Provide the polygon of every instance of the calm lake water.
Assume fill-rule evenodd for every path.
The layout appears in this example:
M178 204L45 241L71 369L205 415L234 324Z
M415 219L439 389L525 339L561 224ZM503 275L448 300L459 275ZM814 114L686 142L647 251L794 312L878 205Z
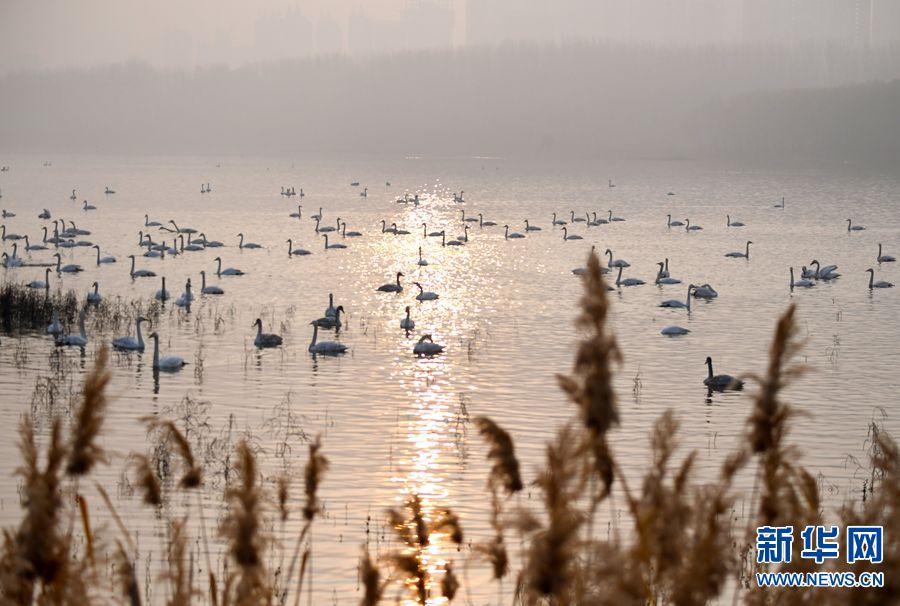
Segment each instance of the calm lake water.
M897 263L876 264L878 242L887 254L900 254L899 179L855 171L742 171L681 161L558 167L487 158L355 161L227 158L6 157L0 159L11 171L0 173L1 206L18 215L4 220L9 231L41 239L40 209L76 223L118 263L97 267L91 248L59 249L64 263L81 263L86 272L51 278L53 286L86 294L95 280L107 301L151 303L159 278L130 279L128 254L142 254L136 243L145 218L196 228L227 246L160 259L137 257L137 266L164 276L175 298L189 276L199 292L201 270L226 290L222 297L199 296L188 312L166 303L154 328L160 333L163 354L178 354L190 362L180 373L152 376L152 346L143 354L113 353L112 401L102 440L113 460L97 473L138 535L142 561L158 561L157 522L131 491L123 470L128 453L150 451L141 416L190 417L190 434L208 463L204 513L217 550L216 519L223 515L224 455L242 438L250 438L260 455L270 490L275 473L286 467L295 477L293 506L300 508L307 439L321 433L331 466L321 490L326 514L313 531L314 603L355 604L358 600L357 565L361 543L382 554L397 546L382 524L385 508L398 506L411 491L422 495L430 506L450 507L461 515L468 542L489 537L486 450L469 418L487 414L511 432L528 480L542 463L544 443L575 413L556 387L555 373L569 372L578 335L573 326L581 286L570 270L583 265L592 244L630 262L624 277L642 277L648 284L614 291L612 322L625 358L617 377L623 426L614 432L616 455L634 479L650 460L648 436L653 420L670 407L681 421L682 454L697 448L699 479L711 477L743 429L751 401L747 393L706 394L704 358L713 356L717 373L762 372L776 318L795 301L809 374L788 389L787 400L809 414L794 421L791 437L820 481L831 511L862 488L867 429L873 418L900 436L897 395L900 288L869 291L867 268L875 267L877 279L900 283ZM89 344L83 356L76 348L57 348L45 333L2 335L0 355L0 521L9 526L19 519L17 427L41 378L55 375L76 391L100 344L133 331L130 321L112 332L93 333L89 314ZM347 312L338 340L350 347L345 356L313 358L307 351L313 319L323 316L331 292ZM437 546L434 559L470 560L466 590L473 603L496 603L497 587L483 583L489 569L468 552ZM838 266L842 278L790 293L788 272L815 259ZM567 241L550 219L593 211L604 218L609 210L626 221L587 228L583 222L568 225L583 240ZM442 248L440 238L423 238L423 223L452 237L463 234L461 211L499 223L495 228L470 224L468 245ZM663 299L683 299L689 283L712 283L720 295L714 302L695 300L692 312L657 307ZM321 208L323 227L342 219L363 237L330 239L348 248L327 251L311 217ZM285 339L280 349L256 350L251 324L257 317ZM417 359L411 347L426 332L447 349L440 357ZM0 281L43 280L42 266L0 270ZM666 259L681 285L654 286L656 262ZM525 234L524 219L543 229L518 240L503 240L503 224ZM402 294L375 292L399 271L406 275ZM247 275L214 277L216 255ZM666 227L666 214L704 227L698 232ZM115 535L100 500L89 492L94 516ZM669 323L688 327L691 333L674 339L659 335ZM417 327L408 336L398 326L408 304ZM27 263L51 263L53 250L24 254ZM414 280L441 298L417 303ZM743 250L747 239L753 241L749 260L726 258L725 252ZM38 428L45 436L51 411L38 404ZM314 254L288 258L286 239ZM408 235L381 233L381 220L412 232ZM179 516L187 502L176 492L168 513ZM279 196L282 186L305 190L305 198ZM238 232L264 249L238 249ZM420 195L420 205L394 203L406 193ZM290 541L298 525L272 531ZM847 217L868 229L850 234ZM746 227L726 228L726 213ZM172 237L151 227L154 241ZM201 183L211 183L212 193L200 194ZM85 198L98 210L80 210ZM418 266L418 247L429 264ZM302 203L303 219L290 217ZM786 209L772 208L784 195ZM463 204L452 196L465 189Z

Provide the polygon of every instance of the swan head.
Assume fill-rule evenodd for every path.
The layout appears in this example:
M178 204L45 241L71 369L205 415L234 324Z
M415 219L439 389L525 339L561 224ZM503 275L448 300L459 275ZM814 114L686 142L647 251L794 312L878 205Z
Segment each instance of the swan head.
M711 357L707 356L705 362L705 364L710 365L712 364L712 360Z
M410 306L406 306L405 309L408 315L410 312Z
M156 340L158 340L159 336L157 332L153 331L155 332L151 332L148 336L153 339Z
M219 257L217 257L213 260L220 262L221 262L221 258Z
M139 316L136 320L137 323L146 322L153 324L152 323L148 318L141 316Z
M261 318L257 318L251 326L254 327L258 325L261 327L262 325Z
M94 245L91 247L98 250L100 249L99 245Z
M340 305L336 308L336 312L345 312L344 306Z
M868 269L864 271L867 272L868 272L874 275L874 270L871 268Z
M406 275L401 272L397 272L397 277L400 278L398 277L403 277Z
M92 288L94 288L98 287L98 283L96 280L94 283L93 281Z

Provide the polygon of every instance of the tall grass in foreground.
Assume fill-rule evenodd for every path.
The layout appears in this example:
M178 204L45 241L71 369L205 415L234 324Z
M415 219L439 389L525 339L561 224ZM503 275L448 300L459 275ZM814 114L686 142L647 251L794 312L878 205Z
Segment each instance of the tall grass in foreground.
M815 568L799 555L803 542L794 539L792 563L771 568L781 571L877 570L885 573L885 588L819 589L811 588L759 589L751 575L763 569L754 555L755 527L769 525L802 527L824 523L818 483L799 463L798 451L787 441L794 410L781 399L782 390L804 370L791 362L798 348L793 305L778 321L765 374L747 376L758 384L744 434L722 462L717 478L703 484L693 479L695 453L678 453L678 419L671 410L660 415L649 433L653 463L640 477L625 477L609 438L620 422L612 375L622 356L606 325L609 308L597 258L590 256L578 324L584 334L571 373L558 379L576 414L546 446L546 461L533 483L541 496L537 506L522 507L516 496L525 488L511 435L493 421L481 416L474 421L488 445L491 537L471 545L470 560L488 565L498 589L497 603L536 605L692 605L712 602L756 604L880 604L897 602L900 571L900 454L895 443L874 424L870 433L871 472L861 502L846 504L836 515L842 525L884 525L884 562L876 567L831 560ZM79 604L106 603L97 562L114 560L121 604L142 604L135 541L101 486L97 487L119 531L102 540L91 532L88 504L78 488L105 454L97 443L103 424L109 378L104 350L86 379L68 440L64 438L60 419L54 420L43 457L39 454L31 418L24 417L20 431L24 511L19 527L5 530L0 561L0 603ZM129 459L146 505L156 510L165 557L162 594L167 605L298 605L311 582L311 532L321 508L318 492L328 465L318 438L311 442L302 481L306 498L298 512L290 509L292 477L278 476L274 496L263 489L253 449L246 441L236 444L232 480L223 490L228 510L218 531L227 543L227 562L214 570L200 501L186 516L198 516L203 538L189 537L189 517L171 518L166 512L158 462L139 454ZM378 559L364 549L359 568L362 606L381 604L388 589L397 588L397 597L417 604L453 602L464 592L452 562L435 565L430 548L438 541L463 545L463 522L451 511L413 494L385 516L398 541L396 549ZM198 494L206 476L189 440L174 422L156 419L149 422L151 435L160 442L154 453L173 453L182 464L177 490ZM756 475L749 512L741 525L736 522L734 477L742 470ZM282 529L290 516L299 516L303 526L292 545L281 545L268 533L279 521ZM599 508L610 507L613 530L601 539L593 530ZM523 549L516 565L507 548L511 532ZM199 561L204 561L207 577L194 578ZM73 540L78 526L86 541Z

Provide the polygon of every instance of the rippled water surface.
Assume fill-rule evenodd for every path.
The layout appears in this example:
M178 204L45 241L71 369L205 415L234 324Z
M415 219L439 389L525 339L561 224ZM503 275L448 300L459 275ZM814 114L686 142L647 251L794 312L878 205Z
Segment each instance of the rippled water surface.
M788 400L809 414L796 420L791 436L822 483L832 508L860 489L867 425L875 417L897 435L899 288L869 291L867 267L881 280L900 282L897 264L875 262L878 242L889 254L900 255L899 182L894 178L851 171L746 171L679 162L562 167L494 159L406 159L362 161L261 159L54 157L49 167L36 157L6 157L10 172L0 173L1 206L18 215L4 220L9 231L40 240L40 209L76 223L118 263L97 267L91 248L60 249L63 263L81 263L86 272L51 278L53 286L85 293L96 280L109 306L133 317L135 300L146 310L160 286L158 278L129 279L127 255L137 254L137 266L167 277L167 288L177 297L189 276L198 292L201 269L227 292L221 297L199 296L188 312L167 303L155 324L164 354L178 354L190 362L182 372L153 377L152 354L113 354L113 395L103 439L112 463L98 473L138 534L144 559L157 550L156 525L122 473L127 453L151 448L139 419L150 414L185 420L207 463L206 518L215 545L215 519L221 516L226 452L246 437L259 451L268 480L285 466L295 477L293 506L299 507L307 439L321 433L331 465L324 484L325 518L314 528L313 589L317 603L353 604L359 599L356 568L361 543L382 554L393 545L382 525L384 511L415 491L431 505L449 507L461 514L468 541L488 536L485 449L469 419L488 414L512 433L527 478L534 478L548 437L574 413L556 387L555 373L568 372L578 337L573 325L581 283L570 271L583 265L592 244L631 262L624 275L648 282L612 292L612 323L625 357L617 376L623 425L615 433L615 449L625 470L637 474L650 459L647 435L654 419L669 407L679 415L683 449L698 449L700 477L710 477L743 428L751 400L744 393L706 394L704 358L712 355L719 373L763 372L775 318L796 301L808 375L788 390ZM129 319L102 328L89 313L87 351L56 347L43 333L0 335L0 518L7 525L18 519L16 429L23 413L33 411L44 434L52 411L33 396L43 377L56 377L65 394L78 387L100 344L132 331ZM227 246L158 259L143 258L137 244L145 213L153 220L196 228ZM350 347L345 356L313 358L308 352L312 320L324 315L329 293L347 310L343 330L319 332ZM808 265L812 259L839 265L840 279L790 293L788 267ZM584 239L566 242L550 215L609 211L626 220L588 229L583 221L568 226ZM712 302L694 300L692 313L656 307L663 299L684 298L688 283L711 283L721 295ZM338 216L363 237L330 237L348 248L327 251L311 217L322 208L322 226L335 226ZM470 224L468 244L445 247L422 231L446 230L448 240L463 234L462 211L498 223L494 228ZM256 350L251 324L257 317L285 339L280 349ZM477 603L493 601L496 590L478 587L488 566L471 562L469 590ZM447 349L440 357L416 359L411 347L426 332ZM2 281L43 280L43 267L29 266L0 271ZM682 285L654 286L656 262L665 259ZM524 220L543 228L517 240L503 240L503 225L525 234ZM247 275L214 277L216 255ZM694 233L666 226L666 214L704 227ZM53 250L23 254L26 264L51 263ZM402 294L375 292L403 271ZM408 304L417 327L408 336L398 326ZM414 280L441 298L417 303ZM671 323L692 330L678 339L659 335ZM750 260L725 258L724 253L742 249L752 239ZM382 233L381 220L412 232L408 236ZM279 196L282 186L303 187L305 198ZM289 258L286 239L314 254ZM436 548L434 558L464 559L468 554ZM264 249L238 249L238 232ZM406 193L420 196L420 205L395 203ZM154 240L172 239L172 234L149 228ZM726 228L726 213L746 227ZM868 228L848 233L846 219ZM200 194L200 182L212 185L212 193ZM301 203L303 219L288 217ZM98 210L80 210L85 198ZM419 247L428 266L417 265ZM172 513L185 505L175 497ZM785 196L785 210L772 208ZM465 189L463 204L452 196ZM95 516L108 520L98 503Z

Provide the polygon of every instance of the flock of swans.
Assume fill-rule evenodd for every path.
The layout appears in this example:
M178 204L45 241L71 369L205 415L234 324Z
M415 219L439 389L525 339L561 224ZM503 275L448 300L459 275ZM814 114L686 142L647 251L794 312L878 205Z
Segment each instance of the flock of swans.
M5 223L0 226L0 238L5 249L2 264L8 270L31 266L45 266L44 279L27 282L26 287L50 291L53 272L60 276L88 271L80 264L63 262L58 249L92 248L96 253L94 263L96 267L117 263L116 257L101 254L101 246L85 239L91 232L80 228L70 219L52 219L50 211L45 209L37 216L42 222L43 237L33 245L28 236L9 231ZM204 232L191 227L179 226L173 218L164 222L154 221L146 214L138 232L137 250L128 256L130 277L133 281L158 277L154 270L138 264L139 259L160 259L227 247L224 242L208 239ZM465 209L460 209L460 235L448 235L447 229L429 231L427 223L422 223L421 239L426 242L440 237L440 247L460 247L502 225L478 212L477 217L467 216ZM584 236L574 231L581 226L587 229L627 221L609 209L601 216L595 211L578 213L571 209L567 220L554 213L550 219L551 230L561 234L563 242L583 240ZM346 249L351 239L364 236L363 232L347 229L347 222L340 217L327 221L322 207L307 217L313 234L322 238L323 251ZM307 349L312 354L340 355L346 352L349 346L335 340L319 340L319 329L341 331L344 306L334 306L333 295L329 295L329 304L322 317L311 321L312 337ZM79 313L77 333L66 334L56 314L47 329L57 345L83 347L89 343L85 328L85 315L91 306L102 302L98 281L94 281L86 297L87 306ZM795 279L795 267L789 267L790 289L814 287L818 282L834 280L840 276L835 265L823 265L816 258L800 270L799 279ZM643 279L623 274L632 265L608 248L602 253L606 260L603 273L615 272L614 286L618 289L646 285ZM720 295L711 285L690 283L684 299L668 299L660 302L659 307L691 311L691 298L714 299ZM164 303L174 298L175 305L189 310L195 297L190 276L185 279L183 292L176 297L166 289L166 276L159 276L161 286L153 297ZM150 321L144 317L137 317L133 335L113 338L112 344L117 350L142 352L146 348L141 325ZM187 363L181 356L161 355L158 332L151 332L154 370L177 371ZM540 236L544 229L532 219L523 218L521 232L512 230L509 223L502 223L504 241ZM279 347L285 343L281 335L264 332L262 319L257 318L251 327L256 330L254 345L259 348ZM708 375L704 383L712 389L739 388L740 382L727 375L714 375L711 358L707 358ZM413 354L429 356L442 353L445 346L434 342L431 333L421 334L413 349ZM653 283L658 286L678 285L683 282L669 274L669 259L655 263L658 267ZM374 288L379 293L398 295L405 292L403 270L397 270L391 281ZM199 296L223 296L226 291L221 285L207 283L207 270L199 270L200 282ZM680 221L667 214L665 225L668 229L683 229L689 234L705 229L688 218ZM222 255L214 257L216 279L245 276L245 272L237 267L223 267ZM410 231L382 219L380 234L374 232L373 237L412 236ZM264 249L263 245L251 241L241 232L235 235L234 245L239 251ZM418 282L412 282L418 291L413 298L420 303L439 299L439 294L428 290ZM406 314L399 320L399 328L408 332L416 329L410 306L401 304ZM295 246L292 237L286 240L288 258L315 254L310 250ZM743 250L727 252L724 257L750 260L752 240L746 240ZM875 271L870 267L868 287L873 290L893 287L893 283L875 279ZM686 328L673 324L660 330L663 336L674 337L690 333ZM303 188L282 187L280 195L287 198L306 196ZM877 264L895 262L895 257L883 252L882 245L878 244ZM744 223L726 214L725 229L745 228ZM420 197L406 195L396 203L420 205ZM861 232L866 228L847 219L847 233ZM303 207L299 204L288 218L304 220ZM428 262L420 245L416 265L427 266ZM84 200L80 208L81 212L98 211L97 207ZM455 202L464 202L463 192L452 194ZM15 213L4 209L2 215L4 219L16 217ZM210 193L212 189L209 183L201 185L201 193ZM26 258L19 256L19 242L23 242ZM584 275L586 267L572 269L573 274ZM76 190L72 190L71 201L77 202ZM104 193L108 195L116 193L107 186ZM366 198L369 191L365 188L359 195ZM783 199L775 208L785 209ZM474 226L479 236L470 233Z

